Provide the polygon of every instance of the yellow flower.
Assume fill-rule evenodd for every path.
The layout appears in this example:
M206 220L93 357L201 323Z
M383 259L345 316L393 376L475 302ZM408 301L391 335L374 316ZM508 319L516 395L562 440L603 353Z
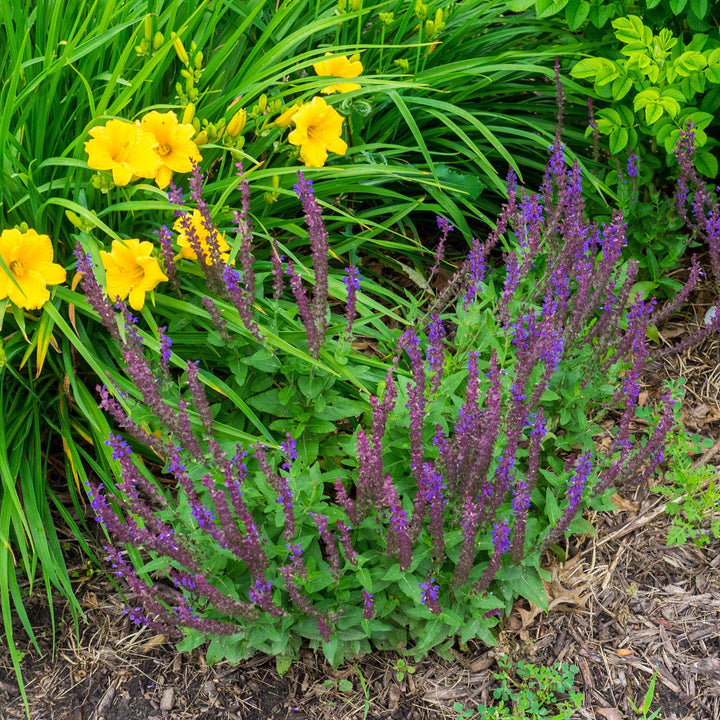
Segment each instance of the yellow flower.
M280 128L284 128L288 126L292 121L293 116L299 110L299 105L293 104L280 115L274 122L275 125Z
M128 239L120 241L113 241L111 252L100 251L101 260L105 269L106 289L109 297L113 300L117 298L124 300L129 294L129 305L136 310L141 310L144 304L146 293L152 291L159 282L168 280L167 276L162 272L158 260L150 255L154 245L150 242L141 242L137 239Z
M89 131L93 139L85 143L85 150L88 155L88 165L95 169L112 171L114 183L119 186L127 185L134 176L149 178L154 177L161 163L159 156L155 151L158 143L153 135L144 131L139 124L116 119L110 121L104 126L96 126Z
M300 146L300 156L306 166L315 167L322 167L325 163L328 151L344 155L347 149L347 144L340 137L344 118L331 107L327 105L323 98L317 96L309 103L303 104L299 110L293 115L292 120L297 127L288 135L288 141L292 144Z
M159 159L159 165L155 173L155 181L159 188L166 188L174 172L186 173L191 171L193 162L197 163L202 159L195 143L190 138L196 133L192 124L179 124L175 112L170 111L164 114L152 110L142 118L142 128L153 136L157 143L155 151Z
M8 298L18 307L28 309L38 309L49 300L50 294L46 286L65 282L66 272L62 266L53 262L53 247L48 235L40 235L32 228L23 233L16 229L6 229L0 235L0 254L9 272L0 266L0 299Z
M190 221L191 227L200 243L203 253L203 259L208 266L212 264L209 240L210 235L203 222L203 216L198 210L194 210ZM180 248L179 257L194 260L198 259L192 243L183 226L187 221L183 218L178 218L174 225L174 229L178 234L178 244ZM217 245L221 261L228 263L230 247L225 239L224 233L214 232L214 240Z
M320 76L329 76L343 78L353 78L359 76L363 70L362 64L358 61L353 61L346 56L337 56L313 64L316 73ZM338 83L321 89L321 93L326 94L337 92L348 92L352 90L359 89L361 85L354 83Z

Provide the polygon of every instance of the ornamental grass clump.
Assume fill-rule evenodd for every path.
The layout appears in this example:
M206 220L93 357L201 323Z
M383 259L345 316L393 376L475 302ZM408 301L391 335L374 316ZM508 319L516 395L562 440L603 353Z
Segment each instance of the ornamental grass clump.
M152 474L121 435L113 433L107 441L120 482L90 480L88 490L96 516L108 532L107 558L128 588L129 617L179 641L184 651L210 640L208 659L238 660L258 650L286 659L295 656L303 637L335 664L376 647L403 648L417 657L475 637L492 644L492 629L518 596L547 607L540 557L569 532L593 532L579 513L584 507L607 508L614 487L643 483L663 459L663 440L673 424L673 399L668 391L658 401L658 423L645 431L635 425L641 374L648 355L647 328L660 316L653 303L631 295L637 264L620 260L626 232L621 214L601 227L585 218L579 167L567 165L557 136L540 193L527 192L509 174L509 201L485 242L474 239L467 258L447 285L410 327L384 331L361 345L361 333L371 333L364 283L354 266L347 268L343 303L329 273L331 242L309 180L300 175L296 188L307 222L312 271L298 271L300 258L285 258L274 241L272 263L255 261L247 180L241 180L241 209L235 214L234 266L223 261L219 232L202 197L202 175L194 169L190 195L202 218L202 241L174 185L170 192L186 239L200 264L210 289L199 305L223 340L208 367L179 356L169 331L161 327L157 342L122 302L113 307L96 280L89 256L78 246L78 265L84 292L121 349L133 390L130 397L113 387L99 388L101 406L125 432L164 460L163 472ZM256 410L265 439L244 444L228 441L221 428ZM169 271L173 256L171 233L160 232L166 274L182 294L182 267ZM210 370L235 390L236 413L202 378ZM611 412L617 419L611 442L595 443L599 420ZM504 257L504 279L492 267L502 235L515 237ZM441 246L453 228L440 218ZM357 351L371 345L372 358Z

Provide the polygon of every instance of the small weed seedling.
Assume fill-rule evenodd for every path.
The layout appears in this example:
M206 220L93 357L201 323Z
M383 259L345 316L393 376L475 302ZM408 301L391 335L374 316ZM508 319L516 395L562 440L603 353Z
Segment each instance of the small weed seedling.
M515 669L505 658L499 661L501 672L494 675L501 685L492 692L497 704L493 706L478 705L476 710L466 709L458 702L453 706L459 720L482 718L488 720L571 720L575 710L582 704L583 695L574 689L574 678L578 671L577 667L573 665L560 664L550 667L538 667L519 661ZM558 697L567 694L567 698Z

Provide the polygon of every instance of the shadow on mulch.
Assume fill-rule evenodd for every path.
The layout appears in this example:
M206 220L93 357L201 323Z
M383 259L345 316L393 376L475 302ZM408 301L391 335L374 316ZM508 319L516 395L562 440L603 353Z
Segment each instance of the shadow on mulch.
M40 658L29 646L22 666L33 720L298 720L455 719L454 702L468 708L491 701L498 654L539 665L563 662L579 666L578 684L586 699L575 717L617 720L632 715L629 698L640 704L654 673L658 673L654 707L660 707L663 720L720 720L720 541L704 547L668 547L663 543L670 521L655 509L663 501L646 489L627 501L626 510L589 517L599 529L599 538L572 538L567 547L569 562L548 565L553 577L547 587L551 610L548 615L520 600L505 623L496 648L473 645L467 652L456 651L452 662L433 656L418 664L415 673L398 682L393 666L399 655L387 652L373 654L334 671L314 653L306 652L283 677L277 674L273 659L259 655L236 667L222 663L208 668L201 653L179 654L163 637L129 623L112 585L100 575L91 579L77 592L89 620L76 638L70 616L63 616L53 660L47 608L39 597L30 601L31 617L45 654ZM9 658L4 650L0 654L0 720L25 717ZM339 690L340 680L351 681L352 690Z

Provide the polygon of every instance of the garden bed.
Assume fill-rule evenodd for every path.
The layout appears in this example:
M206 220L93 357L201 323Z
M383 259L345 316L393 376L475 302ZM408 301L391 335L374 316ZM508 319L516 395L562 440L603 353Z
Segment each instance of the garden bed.
M397 681L397 653L376 653L334 670L319 657L307 651L282 677L276 672L274 658L258 655L236 668L224 663L208 668L201 653L181 654L147 628L137 629L122 613L123 606L112 585L102 576L93 576L77 589L88 620L77 639L68 616L58 607L58 616L63 618L53 658L51 627L41 594L31 606L34 627L46 654L40 659L28 645L23 665L32 718L39 720L148 720L273 719L288 718L322 720L456 718L455 702L468 709L492 701L498 654L537 665L574 664L580 669L575 685L584 695L584 704L574 717L613 720L632 716L628 697L640 704L654 672L657 676L654 706L665 720L711 720L720 717L720 540L704 546L667 547L664 540L671 521L659 508L664 499L646 489L625 500L625 510L594 516L599 537L570 539L567 564L550 564L553 580L548 589L552 610L547 615L521 601L505 624L496 649L472 644L465 653L456 651L452 662L433 656L418 664L413 674ZM0 656L0 718L8 720L25 716L7 653Z

